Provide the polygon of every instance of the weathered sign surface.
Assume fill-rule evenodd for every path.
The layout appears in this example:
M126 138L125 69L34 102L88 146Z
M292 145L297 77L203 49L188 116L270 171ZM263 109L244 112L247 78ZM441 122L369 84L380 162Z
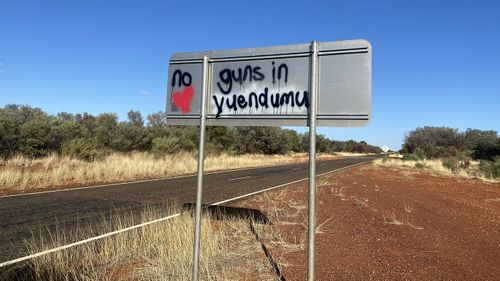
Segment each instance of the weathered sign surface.
M207 55L209 60L207 86L207 125L248 126L260 126L307 125L310 100L310 84L311 58L310 43L286 46L200 52L180 53L173 54L169 62L167 100L167 123L175 125L198 125L202 107L202 56ZM321 126L363 126L369 121L371 113L371 46L366 40L351 40L347 41L327 42L319 43L318 62L318 82L317 123Z

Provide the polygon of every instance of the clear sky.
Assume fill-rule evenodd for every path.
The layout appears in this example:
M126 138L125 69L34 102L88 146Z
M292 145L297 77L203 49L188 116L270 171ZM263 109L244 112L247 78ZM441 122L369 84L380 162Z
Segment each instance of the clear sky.
M12 103L33 105L53 114L61 111L98 113L115 111L123 120L130 109L139 110L145 115L164 109L165 103L168 60L173 52L212 50L306 43L312 40L329 41L352 39L365 39L371 42L373 49L373 78L372 119L368 126L360 128L319 128L318 132L330 138L344 140L350 139L363 140L381 146L385 144L398 150L405 133L419 126L449 126L462 130L472 128L500 130L500 1L306 1L199 1L10 1L0 0L0 107ZM295 128L302 133L307 128Z

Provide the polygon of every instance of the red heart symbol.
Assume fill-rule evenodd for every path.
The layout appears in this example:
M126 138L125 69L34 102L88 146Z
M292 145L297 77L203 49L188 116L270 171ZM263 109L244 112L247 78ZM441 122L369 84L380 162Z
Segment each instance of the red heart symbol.
M173 102L175 106L181 110L183 114L188 113L190 110L190 106L192 99L194 95L194 91L193 86L188 86L181 92L174 92L173 95Z

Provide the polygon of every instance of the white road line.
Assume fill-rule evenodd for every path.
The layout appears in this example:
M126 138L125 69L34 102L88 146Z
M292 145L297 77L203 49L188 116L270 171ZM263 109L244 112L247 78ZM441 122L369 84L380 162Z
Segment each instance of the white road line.
M83 244L94 241L114 235L131 230L142 227L159 222L167 220L180 216L180 212L169 216L168 216L151 221L132 226L122 229L103 234L55 248L33 254L8 261L0 263L0 268L6 266L38 257L58 251L66 249ZM309 178L304 178L298 180L275 186L265 189L243 195L221 201L211 204L214 205L218 205L241 199L247 197L268 191L289 185L301 182L306 180ZM347 166L320 174L316 175L316 177L322 176L366 163L373 161L374 159Z
M151 221L132 226L122 229L114 231L93 237L58 247L30 255L19 258L1 263L0 264L0 268L6 266L30 259L42 256L51 253L69 248L97 240L117 234L131 230L149 225L155 223L171 219L172 218L180 216L180 212L172 215Z
M241 179L251 178L253 176L242 176L244 177L239 177L226 180L228 181L233 181Z
M308 180L308 177L302 179L275 186L265 189L250 193L232 198L214 203L211 205L218 205L226 203L237 200L254 195L268 191L282 187L293 184ZM374 160L369 160L367 161L362 162L355 164L354 164L337 169L333 170L320 174L316 175L316 177L318 177L343 170L352 167L367 163L372 161Z

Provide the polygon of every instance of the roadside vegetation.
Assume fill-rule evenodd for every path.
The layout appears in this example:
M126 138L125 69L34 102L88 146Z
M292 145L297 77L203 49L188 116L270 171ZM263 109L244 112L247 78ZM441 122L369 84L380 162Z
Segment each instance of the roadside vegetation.
M499 178L492 177L481 170L480 161L470 161L466 167L450 168L445 164L447 160L436 159L405 160L400 157L393 156L375 160L373 164L384 166L407 169L414 170L427 171L436 175L450 176L471 179L479 179L484 181L499 182Z
M44 255L3 269L0 273L1 280L157 280L189 280L191 276L194 219L187 208L180 215L174 218L135 229L67 249ZM284 233L271 222L282 209L270 208L268 217L256 209L233 207L223 207L204 212L202 219L200 270L200 280L280 280L280 261L278 257L274 257L266 250L275 247L286 253L305 249L305 231L299 244L291 244L284 239ZM139 218L126 212L114 212L107 220L103 220L97 229L75 229L71 232L60 229L50 233L42 229L40 235L35 234L27 244L30 253L37 253L79 240L83 231L92 236L133 225L151 221L172 213L157 207L145 207Z
M115 152L128 153L134 151L148 152L160 156L173 153L197 151L199 135L197 126L168 126L163 112L151 113L146 117L147 123L140 112L131 110L126 121L119 121L117 115L113 113L103 113L96 116L88 113L78 114L73 114L62 112L55 115L50 115L38 108L18 105L7 105L0 109L0 157L5 160L20 155L34 159L54 154L90 161L103 158ZM308 151L308 135L276 127L218 127L208 126L206 148L207 154L285 154ZM319 134L317 138L317 146L318 152L328 153L339 152L377 153L381 152L380 148L370 145L363 141L332 141Z
M495 204L498 200L498 191L493 185L480 183L481 189L475 183L445 177L437 178L423 174L416 175L384 168L365 165L318 178L318 206L316 234L318 260L327 263L318 263L317 278L323 280L346 278L365 279L368 275L376 279L393 280L403 276L414 276L421 280L444 279L467 280L478 276L483 279L492 279L497 273L495 248L486 246L495 245L498 235L490 231L477 232L477 229L495 229L496 224L490 216L497 214ZM236 212L205 212L202 230L201 280L286 280L304 280L306 272L307 208L307 183L297 183L290 187L266 192L231 205ZM40 257L0 272L0 280L190 280L193 219L187 211L176 218ZM131 215L115 215L91 232L90 236L135 224L150 221L172 213L159 208L146 208L138 221ZM27 243L32 254L79 239L66 232L53 232L50 236L34 233L34 241ZM456 271L456 263L464 263L470 271ZM465 229L468 235L454 236L457 227ZM437 262L444 265L438 269L422 270L418 268L432 268ZM436 200L443 212L435 212ZM449 185L455 185L459 191L449 190ZM442 245L435 246L436 239L442 239ZM50 237L41 243L38 237ZM409 265L406 260L413 258ZM439 250L442 255L434 255ZM356 270L361 265L364 270ZM472 252L475 258L469 258Z
M164 112L149 114L145 121L139 111L128 111L128 120L119 122L117 114L105 113L95 116L87 113L79 114L59 113L55 116L47 114L38 108L16 105L8 105L0 109L0 194L23 192L65 186L75 186L166 177L194 173L197 167L196 160L199 134L197 126L167 126ZM308 135L275 127L207 127L206 166L208 171L282 164L304 160L299 156L308 150ZM380 148L370 145L363 141L332 141L319 134L317 141L318 153L326 154L345 153L380 153Z
M426 169L438 174L447 175L455 175L467 178L478 178L490 181L500 181L500 138L496 131L485 131L474 129L468 129L464 132L460 132L456 129L445 127L422 127L410 132L405 138L402 149L400 152L401 157L386 157L381 160L377 160L375 163L392 166L399 166L412 167L420 169Z
M11 158L5 161L0 161L0 194L7 193L32 192L49 188L110 183L168 177L195 173L197 169L197 157L196 153L181 152L174 154L156 155L146 152L134 152L132 153L112 153L98 160L88 161L55 154L40 158L34 159L19 156ZM216 155L209 155L205 161L205 171L215 171L239 168L266 166L300 162L307 159L305 153L290 155L270 155L256 154L234 155L224 153ZM332 158L331 154L322 154L319 158Z

